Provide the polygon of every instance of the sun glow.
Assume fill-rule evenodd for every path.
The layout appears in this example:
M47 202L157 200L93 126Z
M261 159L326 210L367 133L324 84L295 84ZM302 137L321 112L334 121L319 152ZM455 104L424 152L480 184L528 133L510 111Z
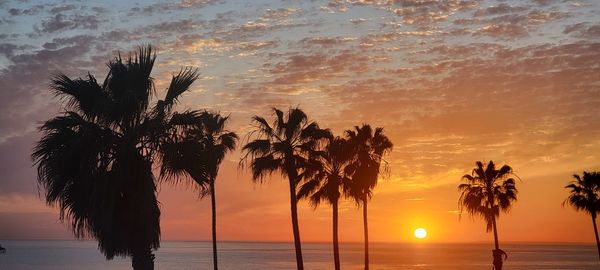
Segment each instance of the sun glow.
M414 236L419 239L422 239L426 237L427 235L427 231L423 228L417 228L414 232Z

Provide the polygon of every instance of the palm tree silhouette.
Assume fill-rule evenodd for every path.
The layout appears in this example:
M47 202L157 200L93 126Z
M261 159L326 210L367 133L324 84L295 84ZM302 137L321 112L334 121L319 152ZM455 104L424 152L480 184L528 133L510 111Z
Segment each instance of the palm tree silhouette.
M194 117L190 119L190 125L181 131L179 136L171 136L163 147L165 150L162 155L163 164L161 174L176 175L183 173L189 174L197 184L196 188L199 190L202 197L207 195L211 196L212 224L213 264L215 270L218 269L216 233L216 208L215 183L221 162L223 161L227 153L235 150L238 138L238 136L233 132L226 130L226 125L230 117L224 117L217 113L205 111L203 113L195 112Z
M153 107L149 106L154 88L151 73L156 56L151 47L139 47L138 52L124 60L119 56L109 63L110 71L101 86L91 74L85 78L71 79L64 75L58 75L52 81L51 88L64 102L64 113L45 122L40 128L44 135L37 144L32 155L38 171L38 182L45 190L46 203L59 206L61 221L70 221L70 227L77 238L91 237L97 239L100 251L110 260L115 256L131 256L133 269L154 269L154 252L160 245L160 212L156 195L156 179L152 172L153 163L159 162L164 142L191 123L196 112L175 113L172 109L178 99L198 77L197 71L190 69L183 69L173 77L164 99L157 102Z
M347 169L347 172L352 175L352 182L345 191L347 195L355 200L358 204L362 204L363 208L364 244L364 256L365 270L369 270L369 254L368 233L367 202L372 196L372 190L376 187L382 161L387 167L387 163L383 160L383 156L392 150L393 144L383 133L383 128L376 128L374 132L370 125L364 123L361 127L355 126L354 130L346 130L346 137L354 149L355 153L353 160Z
M506 164L498 170L492 160L486 166L481 162L477 160L476 165L471 174L466 174L461 178L467 183L462 183L458 187L460 193L459 204L461 213L464 211L473 216L479 216L486 221L486 231L489 232L493 230L495 245L495 249L493 252L493 265L496 270L501 270L503 263L503 257L507 257L506 253L499 248L499 245L496 220L499 217L500 211L508 212L513 204L517 199L517 191L515 180L509 176L513 174L512 168Z
M338 234L338 203L345 186L350 185L350 179L347 175L347 171L346 166L350 164L354 156L353 147L343 138L330 136L328 136L327 144L322 151L316 151L313 157L309 159L309 165L305 175L306 181L303 183L298 192L298 199L308 198L310 202L315 208L323 201L327 202L332 205L333 211L333 239L334 265L336 270L340 269Z
M213 257L214 269L218 270L217 261L216 223L216 209L215 186L215 182L221 162L222 162L227 152L235 150L238 137L234 132L226 130L226 124L228 121L229 117L223 117L218 113L204 112L201 116L202 121L203 141L205 147L203 153L203 155L206 160L206 167L208 171L209 183L209 190L211 199L212 219L212 229Z
M316 122L311 122L303 111L298 108L290 108L286 117L283 111L273 108L273 113L277 116L271 125L265 118L258 116L253 117L254 130L247 137L255 139L248 142L243 148L245 155L240 162L241 166L249 159L253 181L262 181L267 176L277 171L288 178L289 184L292 223L296 255L297 269L300 270L304 269L302 255L297 213L297 204L296 189L302 178L309 153L315 149L320 139L328 135L330 131L320 129Z
M592 219L599 257L600 259L600 243L596 221L597 214L600 210L600 172L587 172L583 171L583 178L576 174L572 176L576 179L572 181L564 188L570 189L570 195L563 203L563 205L568 204L572 206L579 211L584 211L590 214Z

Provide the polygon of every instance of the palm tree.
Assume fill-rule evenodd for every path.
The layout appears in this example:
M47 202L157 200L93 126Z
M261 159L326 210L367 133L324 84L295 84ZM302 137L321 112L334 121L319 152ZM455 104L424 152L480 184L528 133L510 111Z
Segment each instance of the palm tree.
M374 132L370 125L364 123L361 127L355 126L354 130L346 130L346 137L356 152L352 162L348 167L348 173L352 175L352 182L345 191L348 196L353 198L358 204L363 206L364 245L364 256L365 270L369 270L369 252L368 235L367 202L372 196L372 190L376 187L382 161L387 167L387 163L383 159L384 155L390 152L393 147L392 142L383 133L383 128L376 128Z
M213 264L215 270L218 269L216 233L216 208L215 183L221 162L223 161L227 153L235 150L238 138L238 136L233 132L226 130L226 125L230 117L224 117L218 113L204 112L195 114L192 123L180 132L180 136L171 136L169 141L165 143L162 159L163 161L162 174L175 175L182 173L188 173L196 183L202 197L209 195L211 196L212 224Z
M350 185L350 180L347 174L346 166L350 164L354 156L353 147L343 138L330 136L329 136L323 151L316 151L314 157L309 160L309 168L305 177L307 180L303 183L298 192L298 199L308 198L310 202L315 208L323 201L332 205L333 211L333 239L334 265L336 270L340 269L338 234L338 203L345 186Z
M303 263L297 213L297 204L296 189L302 178L304 172L303 168L307 165L308 153L315 150L320 139L326 137L329 131L320 129L316 122L311 122L303 111L298 108L290 108L285 117L283 111L273 108L273 113L277 116L271 125L265 118L258 116L253 117L254 130L247 136L254 139L246 144L243 148L245 154L240 163L242 165L249 160L252 173L253 181L261 181L267 176L278 170L283 177L288 177L291 209L291 217L296 255L297 269L303 270Z
M226 130L226 124L228 121L229 117L224 117L217 113L205 112L201 115L202 123L202 141L204 145L204 150L202 155L206 160L206 167L209 180L209 190L211 199L212 219L213 260L214 268L216 270L218 269L217 260L216 223L216 209L215 186L215 182L221 162L222 162L227 152L235 150L238 137L234 132ZM202 179L200 179L200 184L202 184Z
M499 248L499 245L496 220L499 216L501 211L506 213L510 210L512 205L517 199L517 195L518 191L514 179L510 177L513 173L512 168L506 164L498 170L492 160L486 166L481 162L477 160L476 165L471 174L466 174L461 178L467 183L462 183L458 187L461 194L459 200L459 205L461 213L464 211L473 216L479 216L486 221L486 231L489 232L493 230L495 246L493 253L493 265L496 270L501 270L503 262L502 256L506 257L506 253Z
M93 75L88 74L87 78L71 79L64 75L58 75L52 80L51 89L64 103L64 113L45 122L40 129L44 134L36 146L32 155L38 171L38 182L45 190L46 203L59 206L61 221L68 221L76 238L96 238L101 251L108 260L116 256L131 256L133 269L154 269L154 251L159 247L160 235L160 212L156 195L156 178L152 172L153 164L160 162L163 143L191 123L197 114L193 112L176 113L171 110L178 99L198 77L197 71L190 69L183 69L173 77L164 99L157 102L155 106L149 107L154 87L151 75L156 56L151 47L139 47L138 52L124 60L120 56L109 63L110 70L103 83L99 85ZM179 171L179 175L188 173Z
M576 179L572 181L565 188L570 189L570 195L563 203L563 205L568 204L574 207L579 211L584 211L590 214L592 219L599 257L600 257L600 243L596 221L597 214L600 210L600 172L587 172L583 171L583 178L576 174L572 176Z

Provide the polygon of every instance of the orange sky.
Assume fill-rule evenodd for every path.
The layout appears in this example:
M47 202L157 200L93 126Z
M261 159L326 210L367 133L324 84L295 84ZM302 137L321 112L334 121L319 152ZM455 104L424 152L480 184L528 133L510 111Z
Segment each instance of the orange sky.
M460 177L472 169L476 160L510 164L523 181L518 183L519 199L509 215L502 215L499 222L500 241L555 242L593 242L593 232L590 217L560 205L568 194L564 187L573 174L586 170L599 170L600 136L600 29L598 1L433 1L389 1L257 2L243 6L224 1L185 1L173 4L114 3L65 5L53 3L40 6L17 2L0 3L3 20L0 26L0 84L0 172L0 238L72 238L68 230L58 222L58 212L45 206L38 196L34 172L29 155L33 144L40 136L35 127L59 111L58 101L50 96L47 86L51 74L61 71L72 77L83 76L89 71L101 79L107 71L104 64L119 51L126 52L147 41L160 49L154 76L160 96L171 73L186 65L198 66L203 76L183 98L179 108L207 108L231 115L231 129L243 136L249 131L250 115L269 116L269 107L301 106L310 117L336 133L364 123L383 127L395 146L388 159L392 173L377 186L368 209L371 241L416 241L411 233L419 226L428 229L427 242L468 242L491 241L492 235L486 234L483 222L464 216L460 221L456 212ZM287 184L276 176L263 185L252 183L246 171L238 170L238 151L223 164L217 184L218 231L220 240L292 241ZM197 240L210 238L209 200L199 200L192 190L162 184L159 195L162 208L162 239L167 240ZM330 241L332 212L325 204L315 210L302 201L299 212L301 236L304 241ZM340 214L340 241L362 241L362 214L352 202L344 201ZM113 8L120 9L116 15L107 11Z

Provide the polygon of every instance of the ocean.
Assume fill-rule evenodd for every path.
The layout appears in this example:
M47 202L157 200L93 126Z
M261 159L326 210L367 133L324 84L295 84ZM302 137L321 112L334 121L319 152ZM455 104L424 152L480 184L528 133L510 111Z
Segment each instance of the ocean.
M491 269L491 244L443 244L371 243L371 270L474 270ZM0 240L0 244L7 249L6 253L0 255L0 270L19 270L42 269L46 270L117 269L131 269L130 258L116 258L110 261L105 260L94 241L48 241ZM505 270L533 270L537 269L556 270L562 269L581 270L596 270L600 269L597 251L595 245L553 244L507 244L501 247L508 253L509 257L505 264ZM293 243L285 243L221 242L219 246L219 268L222 270L295 269L295 259ZM189 242L163 241L160 248L156 253L155 269L183 270L188 269L212 269L211 242ZM306 270L324 270L333 269L332 249L329 243L303 243L303 252ZM362 243L340 245L341 269L362 270L363 256Z

